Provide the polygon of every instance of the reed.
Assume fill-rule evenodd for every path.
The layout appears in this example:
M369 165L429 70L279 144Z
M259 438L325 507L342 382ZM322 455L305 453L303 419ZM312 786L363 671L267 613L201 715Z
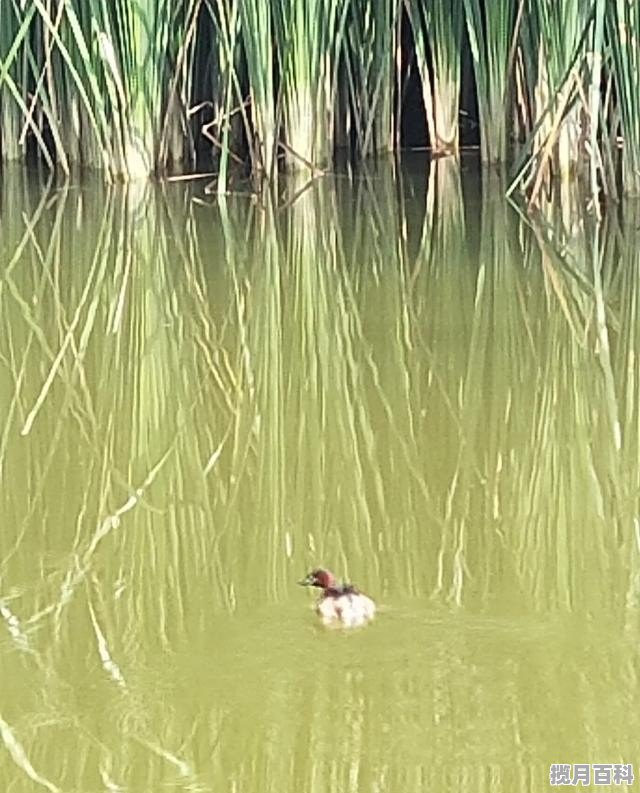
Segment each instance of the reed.
M352 0L348 5L347 27L344 47L342 76L346 86L342 93L340 126L345 136L343 143L350 144L352 137L359 157L367 157L379 151L391 151L395 145L394 74L394 59L397 55L400 4L394 0L385 0L372 4L367 0Z
M28 35L34 13L33 5L23 16L21 21L17 7L4 2L0 6L0 138L2 159L9 161L23 158L26 146L24 138L21 134L22 120L28 113L27 81L25 75L29 68L29 52ZM44 158L48 157L47 149L40 135L39 128L34 119L33 127Z
M279 97L284 123L285 158L289 169L312 168L317 165L325 165L333 154L338 65L344 36L346 12L348 8L347 0L310 0L302 4L296 0L282 0L275 4L276 27L278 43L280 89Z
M240 8L240 34L246 63L251 109L253 139L249 144L252 168L256 175L269 176L274 170L277 154L278 124L273 73L273 66L277 59L270 5L259 0L239 0Z
M634 196L640 196L640 8L638 4L620 0L606 4L606 26L607 38L611 48L613 80L616 88L617 117L619 115L619 130L622 140L622 171L621 178L623 192ZM612 134L617 132L617 125L613 124Z
M174 3L169 0L147 0L134 4L124 0L119 0L113 4L100 6L101 16L105 29L100 32L101 53L105 66L104 77L110 87L111 107L122 137L122 173L129 178L143 177L154 171L165 172L175 164L181 165L189 142L185 116L191 99L190 89L195 27L200 3L196 0ZM193 163L193 150L187 154Z
M108 180L145 178L195 169L208 145L219 173L218 193L227 192L232 162L248 165L258 184L273 180L280 166L314 172L331 164L337 149L347 144L358 159L398 147L404 90L397 83L402 63L417 67L427 118L428 136L434 153L456 153L459 147L458 104L464 64L469 63L475 80L482 162L503 164L515 156L516 186L535 204L552 179L589 178L592 198L640 192L639 49L640 11L626 0L582 2L578 0L453 0L324 0L263 2L259 0L113 0L73 0L55 5L37 0L23 6L15 0L0 2L0 141L3 160L23 160L30 154L68 175L76 165L102 169Z
M548 186L552 177L557 177L562 181L570 181L579 171L580 163L586 161L585 139L589 126L589 115L586 100L586 74L587 36L591 15L589 7L577 0L568 0L558 3L547 0L536 0L530 4L529 13L523 19L521 43L520 73L527 95L525 105L529 113L525 134L530 136L530 147L526 167L528 174L522 186L528 193L530 203L535 203L543 186Z
M239 57L239 3L235 0L208 0L207 4L211 28L202 25L200 47L203 55L196 59L200 69L206 74L211 72L210 90L214 97L213 110L213 117L209 123L202 126L202 131L217 148L213 159L219 164L218 191L221 195L227 191L229 166L236 141L233 132L234 118L238 118L238 110L244 123L244 129L249 135L250 129L243 101L238 73ZM211 35L216 43L215 60L209 58ZM203 99L203 104L207 104L205 84L200 80L200 93Z
M428 2L421 0L407 0L406 6L415 42L418 71L420 75L431 149L437 154L458 154L459 126L458 122L461 67L461 40L464 17L463 0L435 0Z
M516 0L499 0L489 3L478 0L464 0L467 27L476 83L480 130L480 146L483 163L491 164L506 161L509 149L508 145L512 111L510 85L511 66L510 55L516 31Z

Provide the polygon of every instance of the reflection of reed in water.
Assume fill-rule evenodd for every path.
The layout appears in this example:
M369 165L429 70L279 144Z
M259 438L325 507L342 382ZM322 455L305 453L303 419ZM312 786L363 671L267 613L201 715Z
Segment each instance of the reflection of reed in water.
M31 441L47 444L32 473L40 496L26 517L14 501L17 553L61 468L73 471L65 506L58 544L88 562L108 538L105 560L118 580L117 552L133 559L147 611L160 592L182 609L188 569L197 568L209 581L215 604L231 610L257 589L268 602L286 600L293 566L325 558L364 582L375 575L413 594L432 592L464 603L466 587L490 597L492 559L509 582L536 598L572 604L586 586L567 560L574 557L597 573L611 552L607 523L613 521L620 536L635 498L635 465L620 466L634 421L632 322L631 275L612 280L606 258L616 251L608 225L592 244L572 247L601 257L582 273L538 231L538 243L499 198L501 188L487 181L481 224L466 226L456 165L442 159L431 166L426 209L417 251L408 256L409 229L384 170L364 175L351 193L342 181L324 181L302 192L286 210L229 203L219 237L201 208L189 208L175 193L157 194L139 219L133 221L125 193L106 193L105 225L96 232L78 232L62 193L50 209L39 208L30 231L15 243L20 256L11 264L3 293L6 327L3 356L12 363L12 381L5 380L9 420L1 436L4 477L10 460L34 453ZM580 533L584 524L601 552L596 559ZM12 425L27 439L19 449L12 440ZM75 269L65 251L73 230ZM478 259L469 261L469 248L478 238Z
M624 738L609 721L610 744L589 730L612 713L604 688L619 683L619 628L625 623L632 638L638 587L636 528L638 477L637 245L634 231L609 223L568 245L562 231L521 223L487 176L483 203L465 208L456 167L443 159L431 167L425 216L395 198L396 181L382 168L351 184L326 180L303 192L287 209L230 202L217 208L195 206L182 191L157 191L134 217L127 192L60 191L32 204L28 220L1 237L9 258L0 282L0 391L6 421L0 433L1 492L0 619L11 652L0 651L13 684L0 694L3 741L22 748L35 774L65 790L88 778L177 779L182 786L202 781L201 768L242 785L253 779L281 780L289 771L319 787L401 786L431 779L422 751L428 738L445 755L453 737L477 758L515 746L519 774L556 739L535 732L542 722L569 724L589 754ZM381 597L381 618L359 645L323 645L305 633L293 584L298 569L322 557ZM566 656L577 633L585 635L599 682L575 673L580 656L564 678L556 676L554 651ZM523 702L532 708L560 680L568 686L573 718L554 700L553 719L528 720ZM600 644L572 620L605 611L611 634ZM250 751L221 740L250 714L256 742ZM314 709L351 730L328 752L326 721L313 719ZM297 754L283 752L281 735L296 697L303 717L287 738ZM502 742L484 743L473 714L489 712ZM47 749L59 740L82 747L64 768ZM483 778L486 789L511 789L496 768ZM477 776L451 773L456 787L478 790ZM379 764L360 762L371 747L382 747ZM530 616L524 627L509 614ZM36 728L20 714L37 714ZM109 747L99 737L112 728Z

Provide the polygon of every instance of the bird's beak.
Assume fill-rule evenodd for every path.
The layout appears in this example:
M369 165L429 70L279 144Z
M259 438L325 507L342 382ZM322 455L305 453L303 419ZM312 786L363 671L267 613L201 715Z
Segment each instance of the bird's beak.
M302 579L302 580L298 581L298 584L302 586L310 586L313 584L313 580L311 576L309 575Z

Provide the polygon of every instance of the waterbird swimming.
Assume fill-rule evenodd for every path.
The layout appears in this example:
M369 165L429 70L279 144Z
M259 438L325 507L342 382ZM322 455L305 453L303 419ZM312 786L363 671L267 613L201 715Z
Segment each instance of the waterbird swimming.
M375 602L352 584L344 583L339 583L333 573L322 568L317 568L310 572L305 578L298 582L300 585L321 588L322 592L316 604L316 610L323 624L330 626L358 627L370 622L374 617L376 609Z

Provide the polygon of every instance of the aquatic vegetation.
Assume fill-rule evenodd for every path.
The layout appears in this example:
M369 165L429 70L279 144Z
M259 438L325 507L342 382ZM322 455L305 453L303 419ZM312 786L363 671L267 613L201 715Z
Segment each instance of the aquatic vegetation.
M230 162L247 162L257 184L273 180L282 166L315 174L331 163L338 148L347 147L358 158L399 147L407 80L419 81L426 119L423 136L435 154L458 155L459 113L477 109L480 153L484 164L514 163L512 190L520 189L536 204L549 180L583 175L593 197L639 192L640 126L637 102L640 17L636 4L624 0L497 2L424 0L325 0L262 2L255 0L147 0L135 4L129 0L70 0L55 7L38 0L23 5L5 0L0 4L0 122L1 158L17 161L35 155L68 175L76 165L102 169L108 179L136 179L215 166L219 194L228 190ZM616 167L621 147L621 170Z

